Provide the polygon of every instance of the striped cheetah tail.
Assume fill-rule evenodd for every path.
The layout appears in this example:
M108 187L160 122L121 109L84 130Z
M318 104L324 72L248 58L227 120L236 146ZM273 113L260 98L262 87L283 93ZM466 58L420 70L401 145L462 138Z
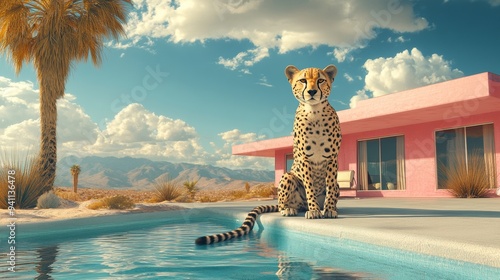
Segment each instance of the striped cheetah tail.
M206 245L219 242L246 235L252 230L255 224L256 219L259 214L265 213L278 212L279 210L278 205L263 205L256 207L251 211L248 214L245 220L242 225L238 228L234 230L228 232L200 237L195 240L196 245Z

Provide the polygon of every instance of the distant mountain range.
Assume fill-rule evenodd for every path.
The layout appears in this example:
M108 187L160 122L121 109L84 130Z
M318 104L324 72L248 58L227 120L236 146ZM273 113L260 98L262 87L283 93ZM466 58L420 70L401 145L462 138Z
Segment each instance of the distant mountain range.
M172 163L164 161L156 161L140 158L122 157L124 158L110 157L102 157L92 156L80 158L74 156L71 156L60 159L57 166L55 186L72 186L73 180L69 169L72 164L79 164L81 169L79 177L79 187L88 188L113 189L136 189L141 190L152 189L155 180L168 178L181 184L186 181L191 180L198 180L197 186L201 189L215 189L224 188L228 189L243 188L246 182L252 185L274 182L274 171L267 171L246 169L242 170L236 170L208 165L202 165L182 163Z

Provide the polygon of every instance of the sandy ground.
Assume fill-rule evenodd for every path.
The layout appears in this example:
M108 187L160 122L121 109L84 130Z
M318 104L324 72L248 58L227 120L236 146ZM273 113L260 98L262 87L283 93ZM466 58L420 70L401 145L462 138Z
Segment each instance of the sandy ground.
M177 210L182 208L169 202L153 203L136 203L135 208L127 210L110 210L106 209L92 210L87 208L87 205L93 201L76 202L65 200L59 208L51 209L16 209L14 215L11 217L9 211L4 209L0 210L1 215L0 224L4 225L11 221L11 218L17 218L16 223L21 223L42 222L78 218L92 217L96 216L113 215L128 213L135 213L148 212Z
M155 195L154 191L120 189L112 190L82 188L78 190L78 195L74 194L72 188L61 187L57 187L55 191L61 197L61 206L54 209L15 209L15 215L11 216L9 211L4 209L0 209L0 225L8 224L12 219L10 218L16 218L17 224L22 223L43 222L69 219L121 214L130 213L138 213L164 211L178 210L183 208L171 202L150 203L146 201L152 201ZM86 207L91 203L105 197L110 197L117 195L121 195L129 197L135 204L135 208L126 210L111 210L107 209L91 210ZM222 199L219 201L229 201L229 195L230 191L225 192L224 191L217 193L217 198ZM241 199L238 201L268 200L273 198L261 198ZM213 194L213 192L200 193L201 195L208 196Z

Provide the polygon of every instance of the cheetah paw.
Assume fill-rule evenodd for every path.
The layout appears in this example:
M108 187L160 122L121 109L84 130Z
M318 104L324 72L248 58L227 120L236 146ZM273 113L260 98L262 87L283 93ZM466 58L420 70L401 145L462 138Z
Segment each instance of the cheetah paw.
M310 210L305 213L305 218L308 219L319 219L323 217L321 211L317 210Z
M338 215L337 211L331 210L324 210L323 213L323 218L337 218L338 216Z
M283 210L281 210L281 214L284 216L297 216L298 212L297 209L290 208L286 208Z

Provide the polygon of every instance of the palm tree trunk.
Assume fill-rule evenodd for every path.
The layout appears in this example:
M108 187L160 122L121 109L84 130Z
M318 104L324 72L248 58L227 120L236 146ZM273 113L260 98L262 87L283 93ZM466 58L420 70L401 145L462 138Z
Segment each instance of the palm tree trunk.
M75 174L73 177L73 182L74 192L77 193L78 178L78 174Z
M59 46L53 46L49 44L48 49L42 54L36 54L34 62L40 87L40 118L41 134L40 155L39 162L40 172L47 183L44 187L46 191L52 190L55 181L57 158L57 142L56 138L57 118L57 99L64 96L65 83L68 76L70 63L71 62L63 60L64 52L60 50ZM50 34L50 37L57 37L56 34Z
M57 121L57 98L51 98L50 94L46 94L41 86L40 91L40 115L41 137L41 141L39 159L39 165L41 174L47 181L47 185L43 187L49 190L52 188L55 180L56 171L57 155L56 127Z

